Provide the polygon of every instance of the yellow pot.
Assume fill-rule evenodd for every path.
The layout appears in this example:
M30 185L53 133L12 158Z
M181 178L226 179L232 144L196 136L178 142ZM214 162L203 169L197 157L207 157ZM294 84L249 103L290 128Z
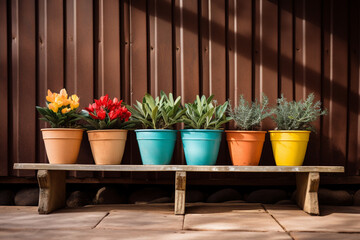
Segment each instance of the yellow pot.
M95 130L87 131L95 164L100 165L116 165L121 163L125 147L127 136L127 130L115 129L106 129L104 130Z
M275 160L277 166L302 166L305 156L308 142L309 141L310 131L285 130L274 130L269 132L274 156Z
M83 135L83 129L61 128L44 128L46 129L41 129L47 155L50 164L72 164L76 163Z

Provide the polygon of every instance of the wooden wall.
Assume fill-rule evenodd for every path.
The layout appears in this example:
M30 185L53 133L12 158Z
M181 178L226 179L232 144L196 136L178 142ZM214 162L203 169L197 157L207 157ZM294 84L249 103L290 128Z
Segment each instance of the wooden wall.
M43 105L47 89L58 91L65 86L70 93L77 93L81 99L81 107L85 106L95 98L107 93L112 97L119 97L130 104L139 99L147 92L156 95L162 90L183 96L183 102L193 101L196 94L214 94L219 103L229 99L236 105L239 94L243 94L249 100L259 97L261 92L265 92L273 105L282 92L288 99L300 100L313 91L330 113L316 122L317 134L312 134L304 165L341 165L346 167L346 177L359 176L360 161L359 96L359 1L353 0L145 0L60 0L56 1L38 0L0 0L0 95L1 99L0 136L0 177L33 177L35 172L12 170L14 162L47 162L40 131L45 125L35 111L35 105ZM172 178L172 174L140 173L73 173L69 177L96 179L115 178L130 182L160 182L164 179ZM123 163L128 164L142 164L134 134L130 132ZM79 163L93 163L87 138L83 140ZM260 165L274 165L270 143L267 138ZM234 177L228 174L204 174L193 178L208 181ZM178 141L172 164L185 164L180 141ZM224 140L217 164L231 164ZM263 129L272 129L273 123L267 120L263 125Z

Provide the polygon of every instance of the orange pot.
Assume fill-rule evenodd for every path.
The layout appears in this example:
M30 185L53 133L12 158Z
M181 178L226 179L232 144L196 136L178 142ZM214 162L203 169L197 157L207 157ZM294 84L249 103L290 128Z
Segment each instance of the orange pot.
M238 131L226 130L226 134L229 150L233 165L238 166L255 166L259 164L260 159L265 138L266 131Z
M76 163L83 135L83 129L61 128L44 128L46 129L41 129L47 155L50 164L72 164Z
M117 165L121 163L125 147L127 136L127 130L115 129L106 129L104 130L95 130L87 131L95 164L100 165Z

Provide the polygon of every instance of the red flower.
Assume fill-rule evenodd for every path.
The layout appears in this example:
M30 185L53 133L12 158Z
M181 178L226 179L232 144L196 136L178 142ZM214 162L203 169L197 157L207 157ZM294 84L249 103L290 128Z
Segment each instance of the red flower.
M96 120L104 120L108 123L113 120L118 119L121 121L128 121L131 114L126 107L121 106L122 102L122 100L118 100L118 98L109 99L108 95L104 95L106 96L102 96L98 99L94 99L95 103L89 105L85 110L89 112L90 117Z
M90 112L94 112L95 108L96 109L97 106L94 102L93 104L89 104L89 107L86 107L85 110L89 112L90 114Z
M97 114L98 119L103 120L104 120L106 116L106 112L103 108L99 108L101 109L97 110L96 114Z
M118 117L118 116L117 112L113 111L110 111L109 113L109 117L111 121Z

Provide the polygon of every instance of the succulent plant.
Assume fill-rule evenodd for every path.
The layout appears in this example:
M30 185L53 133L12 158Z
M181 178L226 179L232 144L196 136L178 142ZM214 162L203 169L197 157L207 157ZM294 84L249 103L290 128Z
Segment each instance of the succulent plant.
M194 103L189 103L185 104L186 111L182 119L185 125L185 128L192 129L218 129L224 124L230 121L232 118L226 116L226 110L228 106L228 101L221 105L217 105L216 101L212 100L214 96L212 94L208 99L204 94L201 98L197 95Z
M185 111L181 106L181 97L177 97L175 101L171 92L168 97L162 90L160 93L160 97L153 98L150 94L146 94L143 98L142 103L137 101L134 107L127 106L132 115L130 120L135 123L136 123L138 128L149 129L168 129L172 128L175 124L180 122L181 118Z
M305 100L295 101L287 101L282 94L277 101L278 105L274 110L274 114L272 117L277 126L276 130L306 130L315 131L315 128L311 124L311 122L315 121L321 116L327 114L327 110L321 110L321 101L314 102L315 96L312 92Z
M239 100L239 104L235 107L233 109L229 103L228 114L235 122L237 128L241 130L257 130L260 126L262 120L266 118L272 116L273 110L268 108L268 99L266 95L262 94L262 103L260 104L257 99L253 102L249 103L248 101L244 99L243 95L240 95Z

